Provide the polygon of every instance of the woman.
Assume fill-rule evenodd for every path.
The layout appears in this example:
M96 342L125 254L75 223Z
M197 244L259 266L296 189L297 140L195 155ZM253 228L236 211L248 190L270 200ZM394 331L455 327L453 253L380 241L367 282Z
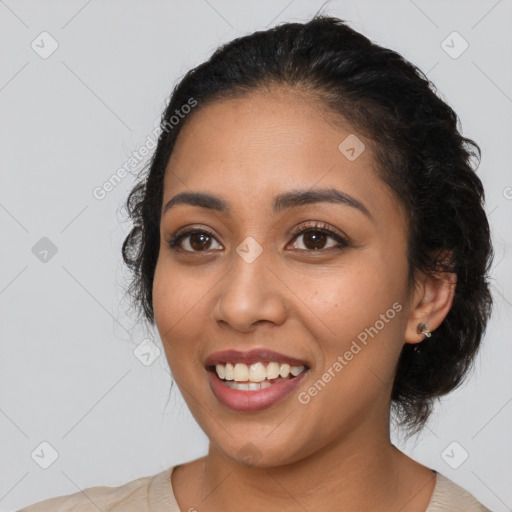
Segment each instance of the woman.
M409 435L423 428L436 399L457 387L472 366L492 307L487 278L492 256L489 227L483 207L484 191L469 161L480 154L479 146L459 133L456 113L434 93L435 88L419 70L395 52L375 44L337 19L319 15L306 24L290 23L234 40L218 49L209 60L188 73L174 90L162 119L162 131L147 177L133 189L126 205L135 225L123 245L123 257L134 273L130 289L146 319L156 324L174 378L193 415L210 440L207 456L116 487L96 487L24 508L25 512L77 510L130 511L317 510L427 512L488 510L461 487L402 453L389 440L391 412Z

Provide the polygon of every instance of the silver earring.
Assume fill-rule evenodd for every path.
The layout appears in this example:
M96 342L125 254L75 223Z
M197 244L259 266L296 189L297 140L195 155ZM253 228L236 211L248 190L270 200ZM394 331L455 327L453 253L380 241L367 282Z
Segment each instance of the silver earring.
M424 323L419 323L417 329L418 333L424 335L424 338L430 338L431 336L431 331L428 329L426 324Z
M427 327L425 323L419 323L417 327L417 332L424 335L424 339L430 338L431 336L431 332ZM420 342L414 346L413 350L418 353L421 351L421 347L419 345Z

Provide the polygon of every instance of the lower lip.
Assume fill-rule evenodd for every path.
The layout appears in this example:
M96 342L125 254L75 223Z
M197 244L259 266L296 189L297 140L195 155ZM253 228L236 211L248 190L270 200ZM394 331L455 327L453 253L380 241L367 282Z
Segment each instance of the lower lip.
M278 382L264 389L249 391L238 390L227 387L214 371L208 371L210 386L217 399L223 404L233 410L240 411L255 411L268 408L287 397L300 383L306 376L309 371L308 369L298 376L285 381Z

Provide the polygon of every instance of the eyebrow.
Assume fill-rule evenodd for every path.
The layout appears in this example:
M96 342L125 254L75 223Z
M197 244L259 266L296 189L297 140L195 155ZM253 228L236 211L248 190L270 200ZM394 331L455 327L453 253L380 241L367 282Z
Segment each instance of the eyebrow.
M300 190L283 193L276 196L273 202L273 209L274 213L278 213L284 210L304 205L324 202L344 205L352 207L360 211L374 222L374 218L370 212L363 203L351 196L341 191L334 188L329 188L325 189L320 189ZM231 209L229 203L220 197L208 193L200 192L182 192L170 199L166 204L163 210L163 214L174 207L181 204L185 204L217 211L229 217L231 216Z

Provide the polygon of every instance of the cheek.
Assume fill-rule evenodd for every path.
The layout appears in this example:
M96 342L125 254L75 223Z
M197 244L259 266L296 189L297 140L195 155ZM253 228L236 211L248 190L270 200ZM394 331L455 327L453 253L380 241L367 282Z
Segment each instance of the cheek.
M360 271L352 267L350 272L339 271L336 278L323 279L321 289L316 279L309 306L322 321L309 326L318 345L319 364L297 398L306 419L308 415L315 416L326 436L372 410L383 414L394 377L395 366L402 345L403 333L405 328L402 283L391 275L382 272L382 267L375 268L366 262ZM314 286L306 281L304 286Z
M153 290L152 292L155 321L163 342L166 338L173 323L181 312L175 309L181 305L184 306L183 301L179 300L177 292L183 289L180 282L179 275L173 272L169 266L162 262L162 257L160 256L156 265L153 283Z
M165 261L165 256L159 258L156 266L153 285L153 303L155 322L173 374L177 368L174 368L173 361L180 360L180 365L186 365L188 361L194 360L191 352L195 347L191 344L178 342L180 341L200 336L205 318L204 314L201 310L206 291L202 285L188 273ZM184 352L190 353L187 358L178 358Z
M155 270L153 285L153 305L155 313L155 320L158 325L169 327L175 326L172 331L167 333L167 336L173 336L174 332L182 328L192 320L199 317L198 313L211 285L208 285L208 275L198 267L187 268L174 262L165 251L160 253Z
M345 339L356 336L360 332L376 323L383 315L394 320L397 316L397 309L403 309L406 293L405 277L402 272L397 272L395 266L382 263L379 258L371 258L359 257L345 266L322 276L315 275L311 278L301 278L300 296L307 298L306 302L310 308L329 330L331 336L335 339ZM387 328L394 323L393 329L398 329L400 322L385 322ZM395 303L400 304L401 308L397 306L393 309Z
M368 403L378 398L393 381L396 363L402 346L406 323L405 313L406 287L405 276L388 263L385 267L380 259L360 258L360 262L340 270L334 275L322 279L320 288L318 279L310 283L304 281L305 289L310 286L315 290L310 296L309 307L322 322L317 323L315 337L322 355L321 367L315 375L315 379L328 380L326 393L321 382L312 393L322 391L323 398L315 401L321 410L320 403L326 404L331 400L346 400L354 405L350 397L359 396L362 403ZM333 410L330 414L339 414ZM318 414L326 414L319 410Z

